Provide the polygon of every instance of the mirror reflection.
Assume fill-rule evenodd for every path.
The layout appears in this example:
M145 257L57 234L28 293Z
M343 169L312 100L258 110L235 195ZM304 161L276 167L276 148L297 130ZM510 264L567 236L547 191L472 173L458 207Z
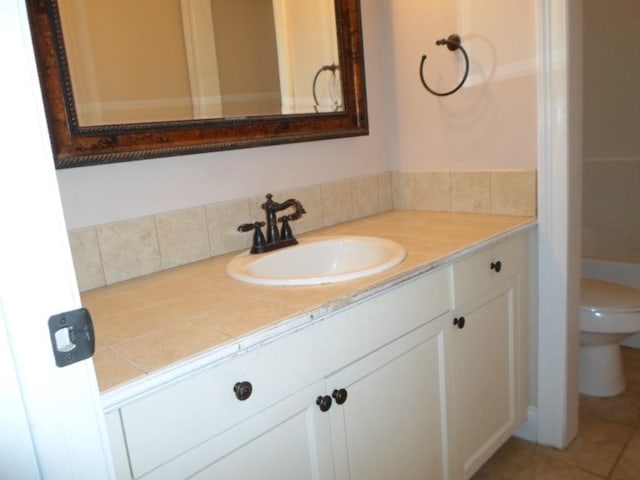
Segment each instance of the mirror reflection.
M307 113L343 111L335 10L333 0L135 0L58 0L73 95L79 126L90 126Z

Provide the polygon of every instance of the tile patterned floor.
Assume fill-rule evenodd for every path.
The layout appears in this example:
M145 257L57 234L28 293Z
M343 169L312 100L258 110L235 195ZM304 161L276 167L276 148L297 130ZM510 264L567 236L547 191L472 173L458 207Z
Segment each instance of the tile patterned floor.
M582 395L580 401L580 430L578 436L564 451L536 445L514 438L510 439L471 480L640 480L640 350L623 348L625 371L628 386L624 393L616 397L604 399Z

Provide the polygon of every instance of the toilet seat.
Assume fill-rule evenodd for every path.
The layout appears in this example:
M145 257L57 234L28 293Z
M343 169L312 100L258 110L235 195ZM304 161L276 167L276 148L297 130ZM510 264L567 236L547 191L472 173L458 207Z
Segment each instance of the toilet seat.
M600 333L616 333L637 332L639 328L640 310L640 290L612 282L587 278L583 278L581 285L581 310L580 315L581 331Z
M617 311L635 311L640 310L640 290L621 284L595 279L587 278L583 278L581 288L581 306L598 310Z
M640 290L611 282L586 278L581 280L580 337L580 393L602 397L609 397L617 395L624 391L626 387L619 342L632 334L640 332Z

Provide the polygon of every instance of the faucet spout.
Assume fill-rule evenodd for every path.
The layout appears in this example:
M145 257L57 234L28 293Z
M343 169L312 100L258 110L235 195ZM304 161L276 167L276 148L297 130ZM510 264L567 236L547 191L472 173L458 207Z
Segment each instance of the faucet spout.
M260 206L265 210L266 216L266 243L271 246L269 249L279 248L297 243L291 232L288 221L297 219L307 212L297 199L291 198L282 202L277 202L273 200L272 194L266 194L266 201ZM295 213L283 216L280 220L283 222L282 233L278 230L278 224L277 213L293 207L295 209Z
M275 243L281 240L281 236L278 230L276 213L292 207L295 207L295 213L282 218L286 220L296 220L306 213L305 209L299 201L293 198L280 202L273 201L272 194L267 194L266 197L267 201L260 206L266 211L267 244Z
M265 253L277 249L297 244L298 242L293 235L289 222L298 219L306 212L302 204L298 200L291 198L281 203L274 201L271 194L267 194L265 203L261 204L261 208L265 210L266 216L266 222L256 222L239 225L238 230L242 232L254 231L254 236L253 243L250 253L255 254ZM276 213L287 209L295 207L295 212L277 218ZM266 224L266 240L260 229ZM278 230L278 222L282 223L281 231Z

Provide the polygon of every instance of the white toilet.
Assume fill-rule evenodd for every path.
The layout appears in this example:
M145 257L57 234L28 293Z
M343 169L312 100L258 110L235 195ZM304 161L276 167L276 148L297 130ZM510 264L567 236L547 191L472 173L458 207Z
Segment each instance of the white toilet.
M601 397L608 397L623 393L626 385L624 376L619 342L627 337L640 331L640 290L612 282L587 278L583 278L581 284L580 333L580 391L586 394Z

